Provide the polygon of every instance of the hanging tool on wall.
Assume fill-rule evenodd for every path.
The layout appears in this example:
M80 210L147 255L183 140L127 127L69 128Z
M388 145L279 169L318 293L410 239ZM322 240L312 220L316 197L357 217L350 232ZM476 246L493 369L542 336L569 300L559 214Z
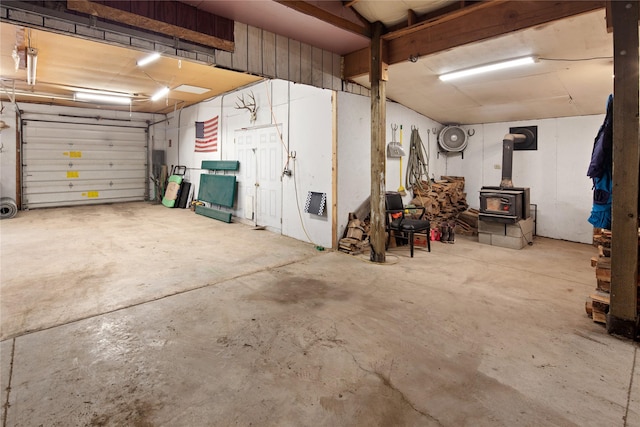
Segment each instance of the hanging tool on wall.
M396 140L396 133L398 129L398 124L391 124L392 134L392 141L388 144L387 149L387 157L392 158L400 158L400 186L397 191L404 195L405 193L404 187L402 185L402 157L406 154L402 146L402 126L400 126L400 140L399 144Z
M416 126L412 126L412 130L410 144L410 149L407 167L406 180L405 185L409 188L413 188L415 184L419 189L424 189L424 185L430 186L429 175L429 157L428 153L425 149Z
M404 150L400 144L396 141L396 132L398 128L398 124L391 124L392 134L392 141L388 144L387 149L387 156L390 158L400 158L406 154Z
M398 189L398 192L403 196L407 195L406 194L405 188L402 184L402 180L403 176L402 171L403 167L402 162L402 158L405 154L404 150L402 147L402 142L403 136L402 129L402 125L400 125L400 144L402 152L402 155L400 156L399 175L399 179L400 185Z

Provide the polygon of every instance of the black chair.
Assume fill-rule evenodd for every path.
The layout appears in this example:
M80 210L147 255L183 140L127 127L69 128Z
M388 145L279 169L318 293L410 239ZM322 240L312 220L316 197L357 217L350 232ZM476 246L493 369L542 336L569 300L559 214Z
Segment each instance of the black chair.
M406 208L404 207L401 194L396 192L387 192L385 196L386 204L386 229L388 235L386 247L388 248L392 234L404 239L408 239L411 257L414 255L414 233L425 233L427 241L427 247L429 252L431 251L430 242L430 220L424 219L425 213L425 207ZM405 214L405 209L415 212L411 216L419 213L418 218L410 217L409 214Z

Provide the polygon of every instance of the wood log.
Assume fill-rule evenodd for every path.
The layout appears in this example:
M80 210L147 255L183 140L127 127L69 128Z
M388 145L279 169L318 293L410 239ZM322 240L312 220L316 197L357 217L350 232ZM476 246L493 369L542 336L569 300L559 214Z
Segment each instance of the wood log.
M606 313L601 312L595 309L593 309L592 316L593 321L596 322L604 324L606 324Z
M610 295L606 293L602 292L595 292L590 295L594 311L598 311L603 313L607 313L609 309L610 299Z
M592 301L588 299L587 300L585 303L585 310L589 317L593 316L592 315L593 309Z
M596 279L604 281L611 282L611 269L602 268L596 267Z
M456 221L460 213L466 211L468 207L464 190L464 177L444 176L439 180L429 183L423 181L420 186L414 184L413 189L414 198L411 203L417 206L424 206L427 218L435 224L442 222ZM477 229L477 218L471 221L471 225ZM460 229L466 231L466 228L462 227Z
M611 287L611 283L610 281L602 280L598 279L597 282L596 290L601 292L605 292L610 293Z

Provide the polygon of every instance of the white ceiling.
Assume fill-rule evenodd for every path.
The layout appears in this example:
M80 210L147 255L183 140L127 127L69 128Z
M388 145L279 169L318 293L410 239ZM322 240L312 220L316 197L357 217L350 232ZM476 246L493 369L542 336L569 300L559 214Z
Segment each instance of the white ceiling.
M604 113L606 98L612 89L612 36L606 32L603 9L490 40L459 47L418 59L416 63L408 61L391 65L386 90L389 98L442 123L468 124L535 119ZM205 10L342 54L368 46L367 38L339 28L270 0L248 1L184 1ZM64 76L65 64L61 64L49 83L57 87L76 85L99 89L112 89L115 83L142 93L140 108L153 108L152 104L145 101L158 84L135 69L135 60L142 52L123 49L121 62L116 56L110 56L111 67L86 52L107 49L106 45L79 39L73 40L79 47L70 50L67 43L55 39L55 43L66 47L65 60L67 64L83 64L73 75ZM420 15L457 2L444 0L401 1L361 0L346 2L331 0L306 2L326 10L338 10L341 18L353 22L359 22L355 13L351 14L340 8L343 3L352 3L355 10L370 22L379 20L389 27L406 20L409 8ZM558 61L541 60L530 67L447 83L438 80L439 73L526 55L533 54L543 58L562 59ZM205 74L214 81L216 72L230 72L199 64L190 64L197 69L192 73L187 73L178 67L177 60L167 60L156 65L152 75L154 79L202 86L195 81L197 74ZM10 45L5 43L4 22L0 70L2 77L11 74ZM233 88L228 85L211 89L205 97L211 97ZM369 87L368 76L355 79L359 84ZM143 91L139 89L145 80L151 85ZM567 61L603 56L606 59ZM159 112L172 108L168 103L162 109L148 110ZM12 75L19 83L25 73ZM45 73L44 67L39 67L39 73ZM41 39L54 39L44 34ZM244 79L238 79L243 85L248 82Z
M289 37L307 44L343 55L367 46L369 41L367 37L342 29L308 15L300 13L293 9L272 0L231 1L227 0L206 1L202 0L181 0L182 3L189 4L205 11L277 34ZM342 2L333 0L325 1L306 1L309 3L319 7L348 21L361 24L356 14L342 7ZM396 2L384 1L375 1L380 6L385 3L391 4ZM368 4L368 0L360 0Z
M612 35L606 32L604 9L570 18L487 41L464 46L418 59L415 63L408 61L390 66L386 92L389 98L442 123L451 124L470 124L587 115L604 113L607 98L613 89ZM440 81L437 76L442 73L527 55L534 55L540 58L536 64L447 82ZM362 85L369 86L368 77L364 76L355 80Z
M455 0L432 0L428 1L420 0L399 0L391 1L369 0L359 0L352 5L358 12L370 22L374 22L379 21L385 24L387 27L395 25L407 20L407 11L411 10L418 15L424 14L458 2Z

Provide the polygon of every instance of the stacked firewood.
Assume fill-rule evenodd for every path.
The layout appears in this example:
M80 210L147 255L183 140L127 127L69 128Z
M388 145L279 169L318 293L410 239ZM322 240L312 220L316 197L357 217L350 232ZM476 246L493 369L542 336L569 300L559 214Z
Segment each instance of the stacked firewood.
M585 307L587 314L596 322L606 324L606 316L609 310L611 285L611 252L612 234L610 230L594 228L593 241L593 245L598 248L598 255L591 258L591 266L595 267L596 283L597 281L595 292L589 295ZM640 289L640 274L638 280L638 285ZM640 248L640 229L638 236ZM638 296L640 303L640 290Z
M413 189L414 199L410 202L416 206L424 206L426 209L426 216L433 224L437 224L455 222L459 214L467 210L468 206L464 189L465 181L464 177L448 176L442 176L440 180L432 182L421 181L421 185L414 185Z
M591 258L591 266L596 268L596 277L597 283L595 292L588 297L585 307L588 315L596 322L606 324L606 315L609 311L611 280L611 231L609 230L594 228L593 241L593 245L598 248L598 255Z
M360 220L351 215L344 237L339 242L339 250L354 255L362 253L369 248L369 235L370 225L367 219L363 221Z
M478 223L479 211L475 209L471 208L467 210L459 213L458 217L456 220L456 227L455 231L457 234L468 235L477 235L478 229Z

